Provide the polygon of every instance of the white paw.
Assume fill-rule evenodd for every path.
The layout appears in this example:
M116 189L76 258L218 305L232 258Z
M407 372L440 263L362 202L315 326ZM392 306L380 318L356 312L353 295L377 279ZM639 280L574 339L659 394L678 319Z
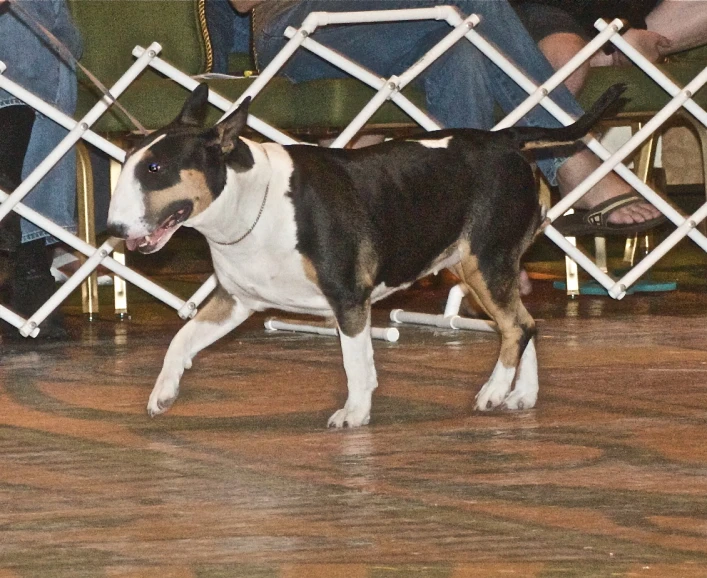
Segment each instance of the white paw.
M525 391L516 389L507 396L504 400L501 407L504 409L513 410L525 410L533 408L537 401L537 391Z
M485 411L493 409L499 406L505 399L511 390L513 379L515 375L515 367L506 367L499 361L497 363L491 376L478 393L476 399L475 409L481 411Z
M535 347L535 340L531 339L526 347L520 362L518 374L513 392L509 393L502 405L503 409L514 410L532 409L536 405L539 389L537 355Z
M505 384L487 382L477 394L476 399L475 409L479 411L487 411L495 408L502 404L508 395L510 388L510 383L507 387Z
M178 396L179 388L179 376L164 377L160 375L151 393L147 407L148 414L152 417L163 413L171 407Z
M367 409L366 407L349 409L345 407L335 412L328 420L328 427L332 428L353 427L357 427L368 424L370 420L370 405Z

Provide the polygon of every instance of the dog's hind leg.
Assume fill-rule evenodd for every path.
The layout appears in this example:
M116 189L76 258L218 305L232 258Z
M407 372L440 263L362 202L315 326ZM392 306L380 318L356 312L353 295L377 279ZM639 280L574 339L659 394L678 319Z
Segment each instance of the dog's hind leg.
M535 339L534 337L529 340L527 345L520 360L515 386L512 392L506 396L501 407L505 409L514 410L530 409L534 406L537 400L539 390L538 369L538 365L535 344Z
M510 258L494 261L493 270L489 267L483 268L474 256L469 256L453 269L467 286L490 316L497 324L501 337L501 348L499 358L489 379L476 396L476 409L483 411L495 408L503 404L510 409L532 408L537 398L538 384L535 348L531 341L535 333L535 323L521 302L518 282L519 264ZM514 378L522 358L516 392L511 393Z
M194 356L200 351L224 336L248 318L253 313L219 286L208 302L197 313L177 334L172 341L165 357L162 370L151 393L147 407L148 413L153 417L166 411L176 400L179 390L179 383L184 370L190 368Z
M348 396L344 407L333 414L328 421L328 427L356 427L369 424L372 399L372 394L377 386L377 377L373 357L373 350L371 338L370 303L362 307L356 307L337 316L344 366L347 378Z

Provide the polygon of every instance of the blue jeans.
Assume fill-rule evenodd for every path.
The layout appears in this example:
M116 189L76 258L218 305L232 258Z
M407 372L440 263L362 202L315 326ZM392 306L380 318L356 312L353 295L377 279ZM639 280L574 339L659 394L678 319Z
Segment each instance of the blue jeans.
M212 73L228 73L228 58L230 53L248 53L250 49L250 17L236 12L228 0L208 0L205 5L206 16L213 49L213 59Z
M4 75L52 105L70 115L75 112L77 93L77 83L73 65L62 60L39 33L34 32L31 24L24 23L20 14L5 10L0 14L0 59L8 66ZM65 229L76 231L76 174L75 153L73 149L42 179L22 202ZM82 49L80 36L70 17L65 0L22 0L21 5L67 46L75 56L79 56ZM23 180L43 160L68 132L45 116L37 113L23 167ZM48 233L28 221L22 220L22 242L48 237ZM22 103L4 91L0 90L0 107Z
M507 0L316 0L300 0L297 4L264 25L255 38L255 49L260 69L270 62L288 40L282 35L287 25L298 26L311 11L351 11L429 7L438 4L456 6L464 16L475 13L483 18L476 30L537 84L552 76L553 70L525 29ZM529 96L500 69L467 40L462 39L421 75L417 80L426 93L428 111L443 127L491 129L495 123L494 110L496 102L507 115ZM410 66L451 30L447 22L431 21L416 21L399 23L328 26L316 31L313 38L384 77L400 73ZM346 74L304 49L299 49L282 72L295 82L326 78L344 78ZM583 111L566 88L562 86L552 92L552 99L571 116L580 116ZM519 124L551 127L562 125L541 107L537 106ZM537 164L552 184L556 183L556 171L565 159L543 159Z

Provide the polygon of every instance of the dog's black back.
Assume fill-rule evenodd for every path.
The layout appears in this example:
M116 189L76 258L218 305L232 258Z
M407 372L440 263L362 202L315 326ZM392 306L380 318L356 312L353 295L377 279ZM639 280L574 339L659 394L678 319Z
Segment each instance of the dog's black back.
M492 247L501 250L522 245L521 240L539 225L540 211L534 177L527 161L505 135L468 129L430 132L422 142L440 142L447 138L447 147L431 148L416 141L394 141L354 151L346 151L298 146L287 147L294 162L291 191L297 223L299 250L315 262L329 260L340 264L353 254L352 246L358 246L363 238L371 239L380 261L375 283L395 287L413 281L421 275L439 255L458 240L464 228L472 250Z

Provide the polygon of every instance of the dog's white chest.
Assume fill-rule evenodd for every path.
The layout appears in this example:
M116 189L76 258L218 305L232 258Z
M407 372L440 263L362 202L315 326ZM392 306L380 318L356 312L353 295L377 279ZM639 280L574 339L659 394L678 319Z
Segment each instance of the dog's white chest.
M325 315L331 314L330 306L315 283L306 277L300 254L294 249L274 252L270 249L262 248L246 255L242 252L220 247L212 247L213 264L221 285L227 292L243 302L246 306L255 310L274 308L292 312Z

